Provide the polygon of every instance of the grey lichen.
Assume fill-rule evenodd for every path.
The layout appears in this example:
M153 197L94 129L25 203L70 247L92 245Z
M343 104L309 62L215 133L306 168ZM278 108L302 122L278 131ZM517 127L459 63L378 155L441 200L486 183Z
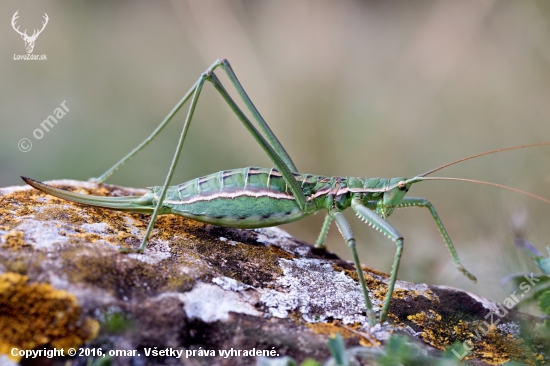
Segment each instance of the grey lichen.
M364 308L363 297L357 283L343 271L335 271L328 261L316 259L299 258L290 260L280 258L279 262L284 274L275 281L275 289L268 289L261 295L261 301L265 303L272 315L281 318L285 318L292 312L298 311L307 323L325 322L329 319L341 320L345 324L355 323L366 324L366 316L362 315ZM373 305L378 307L378 300Z

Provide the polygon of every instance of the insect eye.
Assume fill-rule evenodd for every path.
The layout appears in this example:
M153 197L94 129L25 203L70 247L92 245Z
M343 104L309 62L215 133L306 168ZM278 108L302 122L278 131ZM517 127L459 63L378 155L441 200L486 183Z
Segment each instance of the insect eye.
M406 182L404 181L400 181L397 185L397 187L401 190L406 190Z

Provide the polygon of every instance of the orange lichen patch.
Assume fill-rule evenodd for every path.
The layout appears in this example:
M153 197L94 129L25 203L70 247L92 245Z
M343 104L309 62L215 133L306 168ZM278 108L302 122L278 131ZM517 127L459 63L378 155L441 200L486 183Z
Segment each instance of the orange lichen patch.
M380 280L378 276L385 278L389 277L387 274L362 266L363 272L364 277L367 288L370 290L374 297L383 302L387 291L387 282ZM343 268L336 265L331 265L335 271L343 271L350 277L359 283L359 278L356 271L354 270ZM399 289L396 289L393 294L393 297L402 298L406 297L406 294L399 293ZM409 293L406 291L407 295Z
M373 276L368 272L364 272L364 277L368 288L376 288L385 283L382 281L380 281ZM338 266L333 264L332 267L335 271L341 272L345 272L345 274L353 279L358 282L359 282L359 278L357 272L354 270L349 269Z
M389 278L390 276L390 275L384 272L374 269L373 268L362 265L361 267L363 271L370 272L382 277Z
M355 338L357 335L353 332L343 327L338 323L306 323L306 326L312 329L315 334L332 335L337 333L341 334L343 338ZM360 325L352 325L348 328L354 329L358 329Z
M419 291L414 291L415 296L423 296L427 298L428 300L433 301L439 302L439 298L429 289L427 289L421 292Z
M113 243L113 244L125 242L126 243L135 243L139 242L139 238L138 237L123 230L122 230L118 232L116 237L116 241L110 240L109 241Z
M356 336L360 338L359 341L360 345L361 345L365 347L377 347L381 346L382 343L375 338L370 334L366 332L362 331L359 330L360 324L356 324L352 326L344 325L345 324L340 324L340 328L341 327L347 330Z
M22 207L17 203L17 199L13 199L13 195L0 195L0 230L8 231L14 228L19 224L20 220L16 212Z
M379 346L381 343L377 341L374 337L370 336L366 333L359 330L361 324L345 325L344 325L337 322L333 323L305 323L305 325L313 330L315 334L320 334L333 336L337 333L340 333L344 339L358 338L360 344L366 347Z
M430 309L427 314L424 312L418 313L414 315L409 315L407 318L412 321L416 324L419 325L424 323L428 320L440 322L442 318L441 319L441 315L438 314L434 311Z
M19 249L19 248L24 246L28 246L28 244L24 242L23 237L24 237L24 233L19 231L13 230L11 231L10 231L6 234L2 236L2 242L3 240L5 246L9 248L14 250Z
M381 283L381 286L376 287L372 292L373 296L379 300L384 301L387 294L387 284L385 283ZM401 289L394 289L394 291L392 295L392 298L399 299L403 299L409 296L410 295L414 295L415 292Z
M44 221L53 220L58 220L67 221L75 225L80 225L88 221L82 213L72 209L60 209L51 207L47 207L42 209L34 215L35 219Z
M438 347L438 343L442 340L437 337L434 330L439 328L442 317L434 311L430 309L427 313L425 312L421 312L413 315L409 315L407 318L417 325L423 328L422 338L426 341L433 346L442 349L446 347ZM447 342L449 341L446 337L442 342ZM425 327L424 324L430 324L430 327Z
M415 297L421 294L418 293L420 292L414 291L410 291L403 289L399 288L395 288L393 294L392 293L392 298L399 299L404 299L412 294L414 294Z
M292 260L294 257L292 254L278 247L273 245L269 245L269 250L274 254L280 258L283 258L288 260Z
M386 274L363 266L365 282L370 290L374 297L381 301L384 301L387 291L387 282L383 281L372 275L373 274L385 278L390 277ZM399 288L395 288L391 298L398 299L404 299L408 297L413 297L424 296L431 300L435 299L433 292L429 290L422 292L415 290L408 290ZM331 265L335 271L343 271L350 277L358 282L358 276L356 271L340 267L336 265Z
M199 228L204 228L205 224L192 220L187 219L180 216L174 215L165 215L159 217L155 223L155 230L153 235L154 239L155 237L162 240L168 240L176 236L180 236L190 230L193 230ZM146 223L144 223L143 229L147 228L146 227Z
M80 317L80 307L77 300L73 295L61 290L57 290L48 284L40 283L28 283L28 277L18 274L9 272L0 275L0 307L2 311L0 315L0 354L4 354L18 362L20 358L12 356L10 351L13 347L30 350L38 347L47 345L57 348L77 347L83 343L96 337L99 327L99 323L92 319Z
M398 316L390 312L388 312L388 318L393 320L395 324L399 324L400 320Z
M384 278L389 277L385 273L376 271L366 267L362 267L365 280L367 286L370 290L374 297L383 302L387 293L387 282L383 281L372 275L369 271ZM408 297L416 297L422 295L429 295L427 296L431 301L433 298L433 292L428 290L425 294L418 291L408 290L397 288L395 288L391 298L398 299L404 299ZM359 281L358 276L356 271L340 267L336 265L331 265L335 271L343 271L357 282Z
M99 240L104 238L101 235L93 233L87 233L83 232L85 233L75 234L68 234L65 236L79 238L85 240L86 242L93 243Z
M467 321L460 319L452 319L448 321L444 321L441 316L431 309L426 312L421 312L407 317L422 330L420 338L437 349L444 350L456 342L462 343L464 347L459 347L457 353L466 355L465 359L479 359L491 364L501 364L512 360L519 361L527 365L538 365L537 355L526 352L526 345L522 339L503 332L496 327L480 320Z
M29 215L33 215L35 212L34 208L27 206L23 206L16 210L15 213L18 217L28 216Z
M62 189L66 189L71 190L76 193L87 194L91 194L99 196L107 196L112 195L110 190L105 187L106 186L101 186L92 190L87 189L83 188L74 189L74 187L69 186Z

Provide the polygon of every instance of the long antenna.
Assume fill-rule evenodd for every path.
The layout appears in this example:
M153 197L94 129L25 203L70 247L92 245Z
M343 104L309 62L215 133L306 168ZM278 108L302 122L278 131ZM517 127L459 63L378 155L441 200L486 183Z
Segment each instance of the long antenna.
M515 188L495 183L484 181L469 179L462 178L442 177L424 177L418 176L407 180L407 182L411 181L412 182L417 182L427 180L445 180L476 183L488 185L506 189L514 192L523 194L546 203L550 204L550 200L546 198Z
M416 177L424 177L435 172L450 166L472 159L491 154L507 151L526 148L550 145L550 142L544 142L540 143L537 143L510 147L493 150L481 153L460 159L443 165L419 175Z

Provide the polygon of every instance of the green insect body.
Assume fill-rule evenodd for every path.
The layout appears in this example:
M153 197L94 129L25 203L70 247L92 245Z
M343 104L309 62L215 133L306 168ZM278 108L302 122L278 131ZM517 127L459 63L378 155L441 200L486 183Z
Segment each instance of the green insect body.
M170 208L172 213L180 215L203 222L222 226L248 229L253 228L273 226L296 221L311 214L319 209L320 199L307 199L306 210L301 210L293 196L289 191L282 175L275 169L249 167L247 168L222 171L184 183L174 187L170 187L163 205ZM296 181L301 185L307 198L312 198L308 194L314 193L317 188L325 185L316 180L317 177L295 174ZM155 187L152 192L156 201L159 197L163 187Z
M516 189L493 183L458 178L432 177L426 176L451 165L489 154L529 147L550 145L546 142L494 150L457 160L408 179L402 178L329 177L309 174L300 174L288 154L262 117L242 87L227 60L218 60L205 72L150 136L106 172L94 181L101 184L116 170L156 137L183 105L191 98L190 106L168 174L163 185L152 187L144 196L118 197L98 197L68 192L28 178L23 178L28 184L47 193L70 201L122 211L153 214L138 252L144 251L158 214L175 214L206 223L235 228L255 228L279 225L295 221L324 209L328 211L316 245L322 249L330 225L334 221L351 251L363 295L369 326L375 326L376 319L357 253L355 240L349 224L342 211L351 207L359 218L389 238L397 246L388 284L387 294L380 312L380 321L386 320L396 279L403 247L403 236L385 220L396 208L423 207L429 210L442 236L456 268L475 282L475 277L464 269L451 240L432 204L424 198L404 197L414 183L429 180L454 180L486 184L516 191L549 203L547 199ZM263 168L251 167L217 172L176 186L169 185L186 137L202 87L207 80L212 84L274 164L274 168ZM222 68L252 115L260 130L255 127L230 96L214 73L217 67Z
M174 214L198 221L221 226L246 229L275 226L296 221L324 209L330 210L334 208L342 211L352 206L353 197L357 197L365 205L384 218L388 217L399 204L406 191L397 187L387 190L405 178L392 178L327 177L309 174L293 174L306 196L306 210L301 210L280 173L275 169L248 167L241 169L225 170L192 180L177 186L168 187L161 214ZM35 187L58 197L91 205L123 211L152 212L159 201L162 190L161 186L151 187L150 192L141 197L131 198L119 198L92 196L73 193L54 188L25 177L26 182Z

